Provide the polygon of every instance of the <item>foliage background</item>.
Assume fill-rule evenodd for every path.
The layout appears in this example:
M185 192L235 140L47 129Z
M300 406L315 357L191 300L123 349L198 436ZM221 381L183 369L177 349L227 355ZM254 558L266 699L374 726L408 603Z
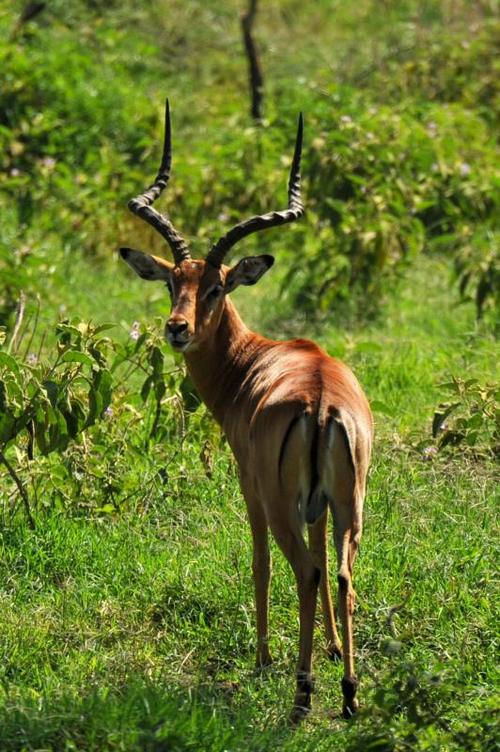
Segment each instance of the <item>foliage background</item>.
M273 0L261 4L255 29L265 77L265 113L261 123L251 121L239 19L242 1L159 0L152 6L94 0L49 3L30 20L21 20L36 4L0 3L0 65L3 97L0 112L0 568L1 628L0 735L4 749L326 749L495 749L495 502L499 440L498 395L498 8L495 1L360 2ZM161 241L126 212L126 202L152 178L159 160L164 95L172 104L175 170L164 205L200 255L233 222L250 213L282 208L298 110L305 112L304 190L308 211L303 223L246 240L237 253L272 252L279 261L260 286L234 295L247 321L270 336L310 336L351 364L368 392L377 420L377 440L367 505L364 546L356 571L356 639L363 708L356 722L345 724L338 717L340 671L323 659L317 630L315 713L295 734L286 725L298 633L296 597L291 573L275 551L272 622L275 665L264 677L253 674L254 635L249 536L233 462L224 441L160 337L168 302L163 289L137 281L117 260L115 250L122 244L164 253Z

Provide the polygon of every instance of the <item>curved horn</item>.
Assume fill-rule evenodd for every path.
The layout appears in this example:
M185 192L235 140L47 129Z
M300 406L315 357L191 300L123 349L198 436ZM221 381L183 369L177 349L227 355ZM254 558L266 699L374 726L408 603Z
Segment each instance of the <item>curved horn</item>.
M209 263L218 268L222 263L229 249L240 240L248 235L258 231L288 223L298 219L304 214L304 207L301 199L300 186L300 168L303 132L303 117L301 112L299 118L295 148L288 185L288 209L281 211L276 211L261 215L257 215L243 221L230 230L214 244L206 259Z
M128 202L128 208L134 213L156 229L167 242L171 248L176 264L191 257L187 244L183 238L175 229L168 217L160 213L151 206L155 200L159 197L169 181L171 165L171 130L169 100L167 98L165 116L165 135L162 159L158 173L153 184L143 193Z

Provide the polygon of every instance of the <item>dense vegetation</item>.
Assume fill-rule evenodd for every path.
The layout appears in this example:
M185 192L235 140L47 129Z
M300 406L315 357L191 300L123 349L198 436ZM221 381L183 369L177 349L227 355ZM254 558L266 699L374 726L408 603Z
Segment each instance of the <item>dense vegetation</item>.
M0 110L0 632L0 736L3 750L133 750L494 750L497 741L495 679L495 496L500 442L498 365L499 213L498 129L498 21L494 0L403 2L342 2L277 0L262 5L255 25L265 78L264 120L251 121L239 19L242 1L158 0L154 6L92 0L49 3L30 20L22 20L23 3L0 4L2 103ZM174 174L167 199L170 212L200 255L230 223L250 213L282 207L297 112L305 112L304 190L308 211L301 224L245 241L241 253L264 247L277 257L276 268L260 285L234 295L250 324L273 336L310 336L353 366L371 399L378 425L362 550L355 574L358 603L355 626L363 710L351 724L340 721L340 670L322 658L319 630L315 666L318 690L311 718L295 733L286 726L298 632L294 578L275 551L271 625L276 664L264 675L255 675L251 544L233 461L223 438L194 393L182 367L160 340L167 301L162 287L141 283L116 261L115 249L122 244L164 253L160 240L127 213L125 203L151 180L158 161L164 95L173 103Z

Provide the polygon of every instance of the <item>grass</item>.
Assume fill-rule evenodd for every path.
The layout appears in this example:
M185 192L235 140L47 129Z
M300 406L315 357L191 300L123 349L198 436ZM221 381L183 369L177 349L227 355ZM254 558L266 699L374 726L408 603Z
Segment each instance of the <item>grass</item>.
M444 454L427 463L413 444L427 436L440 382L450 370L493 375L495 344L475 326L471 305L456 309L441 282L445 262L424 259L390 301L384 318L349 333L327 321L318 339L353 363L370 396L391 406L395 417L377 416L377 438L367 500L364 537L355 575L358 603L355 628L363 712L352 724L339 720L341 670L322 656L322 635L317 629L315 669L317 684L313 716L294 734L285 724L291 698L298 631L296 594L292 575L282 556L275 549L270 638L276 663L263 675L255 675L253 665L255 645L250 537L233 462L226 449L213 452L213 478L206 479L195 437L186 443L182 470L163 487L154 483L146 503L106 518L72 517L52 511L40 517L36 532L18 522L1 529L1 683L0 734L4 750L111 750L370 749L380 735L387 749L460 749L462 726L469 732L488 709L495 682L495 557L494 466ZM400 712L386 719L392 700L384 694L399 686L412 676L423 695L413 699L420 721L412 732L411 718ZM148 471L154 476L172 447L154 450ZM257 293L245 303L259 319L257 304ZM145 467L139 457L134 471L138 485ZM392 631L387 616L396 607Z

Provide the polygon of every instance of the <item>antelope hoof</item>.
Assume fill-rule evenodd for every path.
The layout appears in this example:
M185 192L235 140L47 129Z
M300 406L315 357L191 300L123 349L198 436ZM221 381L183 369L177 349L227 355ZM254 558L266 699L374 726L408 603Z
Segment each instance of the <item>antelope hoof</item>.
M344 703L342 713L344 719L348 720L356 714L359 707L359 703L357 699L353 699L350 704Z
M332 644L326 648L326 652L329 660L335 663L340 663L342 660L342 649L340 645Z
M259 652L256 658L255 667L257 671L263 670L271 665L273 661L272 657L269 652L265 653L261 653Z
M297 675L297 687L293 707L290 716L290 722L292 725L296 725L302 721L309 713L311 708L311 695L314 690L314 681L312 676L308 673L299 671Z
M342 680L342 690L344 699L343 708L343 716L345 719L349 719L355 715L359 707L359 703L355 696L356 694L358 683L356 677L348 678L344 677Z
M289 717L289 722L292 727L296 727L308 716L311 710L310 705L310 697L309 700L309 706L297 704L297 699L295 702Z

